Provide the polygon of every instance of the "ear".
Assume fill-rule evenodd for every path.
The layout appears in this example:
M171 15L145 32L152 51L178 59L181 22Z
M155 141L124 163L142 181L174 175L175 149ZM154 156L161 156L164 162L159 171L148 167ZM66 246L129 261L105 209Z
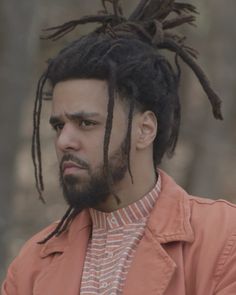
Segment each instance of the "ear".
M139 119L138 123L136 147L138 149L144 149L150 146L151 146L155 139L157 132L158 125L157 120L157 119L154 113L150 111L144 111L146 112L142 113Z

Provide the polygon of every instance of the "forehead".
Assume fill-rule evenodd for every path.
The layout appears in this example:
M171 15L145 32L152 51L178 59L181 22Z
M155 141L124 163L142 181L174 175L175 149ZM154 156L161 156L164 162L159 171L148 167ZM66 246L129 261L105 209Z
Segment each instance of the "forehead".
M108 86L106 81L91 79L76 79L60 82L54 87L52 101L52 113L61 114L67 113L71 113L76 111L87 112L98 112L102 114L106 113L107 109L108 97Z

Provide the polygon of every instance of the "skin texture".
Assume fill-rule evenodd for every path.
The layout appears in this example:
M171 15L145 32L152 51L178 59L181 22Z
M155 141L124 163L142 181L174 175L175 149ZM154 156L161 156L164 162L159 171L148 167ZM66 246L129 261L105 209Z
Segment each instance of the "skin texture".
M56 85L53 92L52 109L50 122L56 132L55 141L55 147L59 164L61 168L61 181L71 180L77 191L79 196L79 192L91 182L91 175L101 175L103 166L103 145L107 115L108 89L107 82L93 79L77 79L60 82ZM123 169L122 179L115 181L111 190L119 197L120 201L119 205L113 196L110 192L103 201L99 202L94 207L100 210L108 212L124 207L134 202L142 197L154 187L156 180L156 174L153 166L152 147L157 131L157 121L155 116L150 110L143 113L135 112L133 119L131 139L130 163L133 179L133 184L127 169ZM122 166L122 145L124 141L127 129L127 107L123 101L117 95L114 108L113 121L109 150L109 161L114 168ZM70 156L73 157L71 161Z

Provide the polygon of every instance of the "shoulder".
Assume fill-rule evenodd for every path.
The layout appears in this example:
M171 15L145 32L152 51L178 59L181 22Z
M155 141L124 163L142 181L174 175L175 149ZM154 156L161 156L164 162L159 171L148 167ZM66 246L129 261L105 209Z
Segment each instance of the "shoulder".
M195 240L200 242L198 246L204 249L212 249L212 254L218 251L219 259L221 256L225 259L236 253L236 205L222 199L216 200L207 199L198 197L189 196L190 218L190 222L195 236Z
M188 197L191 203L200 206L201 208L203 207L207 207L212 206L216 208L218 207L221 208L231 208L232 210L236 210L236 204L230 202L224 199L214 199L202 197L190 195L188 195Z
M88 212L85 210L77 215L70 224L67 229L58 236L54 236L50 239L44 243L40 243L46 238L47 238L49 234L53 232L57 226L59 222L56 221L36 234L26 242L20 251L16 259L19 261L24 261L24 264L31 263L35 260L46 260L44 258L51 256L55 254L63 253L68 244L73 242L73 241L77 236L79 234L80 230L89 225L90 225L90 220Z
M209 269L215 280L216 285L221 285L227 280L231 282L235 281L236 269L236 205L222 199L218 200L214 200L197 197L188 196L190 208L190 220L195 238L193 244L189 246L189 250L196 259L194 263L200 268L200 271ZM236 286L234 286L234 291L236 290Z
M205 228L209 225L210 226L218 226L221 228L225 226L229 230L235 228L236 230L236 204L231 203L223 199L216 200L212 199L195 196L188 194L185 190L175 183L175 181L165 173L160 170L161 175L162 191L162 195L166 198L162 198L165 203L169 202L169 207L173 206L177 203L182 204L184 208L185 213L185 217L190 219L190 223L195 227L200 226L198 227L204 226Z
M40 267L42 263L45 266L47 260L50 261L53 256L63 253L69 243L72 243L79 233L79 231L90 224L89 216L86 210L77 215L70 224L67 229L58 236L54 236L44 243L40 243L46 238L47 238L49 234L53 232L57 226L59 222L56 221L36 234L25 243L15 260L17 264L21 264L21 261L25 265L33 265L34 263ZM46 260L45 258L50 258Z
M42 260L42 252L45 246L45 244L40 244L39 242L43 240L46 237L54 230L57 225L57 222L54 222L34 235L24 244L16 257L11 265L12 269L16 272L16 275L19 271L25 271L26 273L30 270L35 269L35 271L39 270L41 268Z
M213 231L220 227L222 231L228 234L232 231L236 231L236 205L227 201L223 199L216 200L198 197L192 196L188 196L193 226L198 224L204 226L205 230L209 225Z
M20 294L30 294L27 290L32 290L33 286L32 285L36 276L49 264L49 260L45 259L41 259L41 252L45 245L40 245L38 242L42 241L56 226L56 222L42 230L31 238L25 243L17 256L13 261L9 267L7 273L6 277L2 286L2 290L3 294Z
M26 242L15 259L11 264L8 269L7 275L3 285L4 294L31 294L35 282L50 269L50 267L57 263L64 252L68 249L68 245L78 240L79 233L90 225L90 221L88 213L84 211L74 218L66 230L58 236L53 237L45 243L41 244L39 242L44 240L48 235L54 231L58 224L58 222L53 223L35 235ZM20 292L16 292L17 289Z
M53 222L53 223L41 230L30 238L23 246L20 251L18 255L18 257L24 256L24 254L28 254L27 255L32 252L39 253L42 248L45 245L38 243L47 237L56 227L58 223L57 221Z

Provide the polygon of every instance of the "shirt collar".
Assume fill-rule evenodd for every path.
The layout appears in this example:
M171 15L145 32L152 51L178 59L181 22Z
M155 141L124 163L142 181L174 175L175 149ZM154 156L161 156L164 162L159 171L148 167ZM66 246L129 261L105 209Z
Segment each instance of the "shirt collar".
M111 229L125 226L126 225L136 223L143 219L147 219L155 204L160 192L161 188L161 177L159 176L155 186L152 190L143 197L137 201L125 207L112 212L104 212L94 209L89 209L89 210L93 225L93 228L100 228Z

